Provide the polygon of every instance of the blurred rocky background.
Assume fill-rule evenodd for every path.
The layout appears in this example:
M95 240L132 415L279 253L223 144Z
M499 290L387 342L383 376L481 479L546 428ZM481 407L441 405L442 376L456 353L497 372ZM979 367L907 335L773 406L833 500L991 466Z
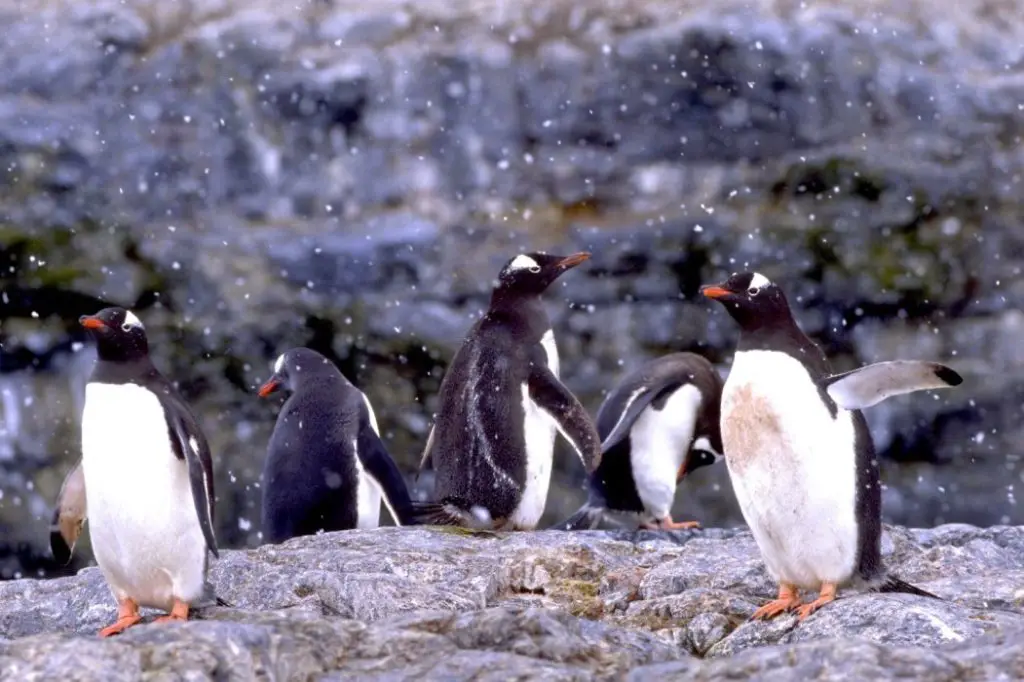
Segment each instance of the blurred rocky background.
M894 399L868 412L883 463L886 521L908 525L1024 523L1015 493L1022 480L1023 316L1024 22L1015 0L961 0L938 9L931 0L589 0L180 1L0 0L0 363L0 576L56 574L46 546L49 510L63 477L79 457L78 417L92 357L75 320L110 303L133 307L148 326L154 358L198 411L216 455L218 532L222 547L259 545L259 471L279 403L255 398L276 354L302 344L328 354L371 397L391 452L412 482L441 377L466 330L486 306L492 281L503 261L522 250L591 250L593 261L569 274L546 296L562 352L564 380L593 412L619 374L648 358L678 349L702 352L727 372L737 331L724 312L697 298L698 285L753 267L785 286L805 329L828 348L838 371L886 358L947 360L967 378L959 390ZM719 527L742 524L724 467L701 471L681 486L676 515ZM583 499L581 467L561 445L545 523L570 514ZM416 495L429 495L429 475L414 485ZM72 569L92 560L86 549Z

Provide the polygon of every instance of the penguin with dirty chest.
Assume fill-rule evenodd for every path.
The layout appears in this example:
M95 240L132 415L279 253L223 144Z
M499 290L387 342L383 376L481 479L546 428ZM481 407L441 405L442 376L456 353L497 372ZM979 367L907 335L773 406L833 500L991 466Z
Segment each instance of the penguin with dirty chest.
M937 363L918 361L882 362L834 375L822 350L798 328L782 289L759 273L742 271L721 284L701 287L702 294L721 303L741 329L737 351L723 390L721 420L724 455L735 494L770 574L779 582L778 598L756 610L753 619L765 619L796 609L800 621L836 598L838 589L849 585L935 597L886 573L881 560L881 482L873 442L861 410L894 395L959 385L963 380L953 369ZM804 604L798 591L818 591L818 598Z

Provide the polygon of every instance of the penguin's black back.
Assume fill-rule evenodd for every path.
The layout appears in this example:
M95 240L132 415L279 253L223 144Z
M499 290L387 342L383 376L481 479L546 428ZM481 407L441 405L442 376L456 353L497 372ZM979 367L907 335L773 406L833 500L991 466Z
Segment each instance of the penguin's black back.
M262 478L263 492L262 517L264 539L274 544L295 536L355 528L358 520L356 441L363 429L370 429L369 418L362 396L333 366L335 376L327 371L316 377L305 378L303 385L287 399L279 414L269 445Z
M485 507L494 520L509 518L518 504L525 484L526 460L524 430L525 416L522 387L529 379L531 362L547 360L539 341L551 327L546 313L538 299L524 299L516 308L491 309L472 329L450 365L442 382L430 456L435 470L435 497L439 500L453 500L463 507L477 505Z
M706 437L719 454L722 450L719 425L721 395L723 382L711 363L701 356L691 353L673 353L647 362L626 375L607 396L598 411L596 426L602 441L606 440L619 421L631 396L642 387L656 385L661 387L647 409L662 410L669 396L686 384L692 384L700 391L701 401L692 439ZM644 507L637 491L632 469L630 440L627 436L603 452L601 463L590 479L592 504L602 503L610 509L642 513Z

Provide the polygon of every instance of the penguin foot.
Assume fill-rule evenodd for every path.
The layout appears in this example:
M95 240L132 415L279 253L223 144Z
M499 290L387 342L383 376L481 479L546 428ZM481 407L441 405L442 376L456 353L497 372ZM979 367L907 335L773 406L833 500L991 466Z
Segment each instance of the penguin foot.
M159 617L154 620L153 623L170 622L183 622L188 620L189 608L189 603L176 599L173 606L172 610L169 615Z
M138 604L133 600L128 598L118 603L118 618L113 624L99 631L99 636L104 638L119 634L128 628L140 622L142 618L138 611Z
M700 523L696 521L685 521L677 522L672 520L671 515L652 523L646 523L643 527L650 530L660 529L665 530L672 530L693 529L700 528Z
M836 585L832 583L823 583L818 598L810 603L800 606L797 610L798 618L798 622L801 622L817 610L826 604L835 600L837 589Z
M802 605L796 586L781 582L777 599L771 601L756 610L750 620L768 620L780 614L794 609Z

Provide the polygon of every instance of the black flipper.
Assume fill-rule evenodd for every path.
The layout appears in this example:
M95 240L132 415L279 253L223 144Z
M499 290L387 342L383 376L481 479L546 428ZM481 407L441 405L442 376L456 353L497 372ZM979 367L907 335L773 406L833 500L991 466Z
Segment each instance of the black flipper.
M365 409L361 414L357 453L364 470L376 484L391 515L397 525L410 525L413 521L412 503L405 480L378 435L376 420L369 402L364 393L363 397Z
M87 503L83 469L81 461L69 473L63 483L57 498L50 526L50 547L55 560L63 566L70 563L76 543L87 517Z
M600 413L613 408L618 411L619 417L611 431L605 438L601 445L602 453L613 447L629 434L631 428L644 409L667 389L673 389L683 384L678 377L666 377L650 385L638 387L620 404L609 399L601 407L598 418L600 420Z
M577 399L551 371L546 364L546 355L541 345L537 344L535 350L541 352L539 357L535 352L528 383L529 396L539 407L552 416L560 433L572 445L588 472L593 472L599 465L602 453L600 439L592 419Z
M962 377L952 369L939 363L920 361L899 360L872 364L841 374L829 376L821 380L821 385L838 406L848 410L864 409L891 397L915 391L948 388L962 384Z
M887 575L882 583L873 589L874 591L884 593L903 593L932 598L944 601L944 599L934 594L903 581L891 575Z
M202 531L209 549L215 557L219 557L213 527L215 495L211 452L195 417L181 398L169 384L157 393L164 408L173 449L176 457L186 462L189 474L194 504Z

